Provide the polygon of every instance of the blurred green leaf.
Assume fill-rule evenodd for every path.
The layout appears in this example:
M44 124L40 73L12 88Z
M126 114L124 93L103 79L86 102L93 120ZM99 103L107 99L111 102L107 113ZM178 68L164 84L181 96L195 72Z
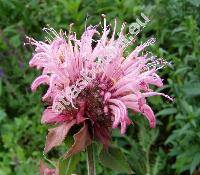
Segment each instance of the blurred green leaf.
M14 35L14 36L10 38L11 44L16 48L20 46L21 42L21 40L20 35Z
M185 95L191 96L189 95L194 96L200 95L200 83L194 83L196 84L193 83L191 84L185 85L183 89L183 91L187 94Z
M162 116L174 114L178 111L177 110L176 108L168 108L164 109L160 111L155 115L157 116Z
M2 94L2 79L0 77L0 97Z
M197 8L200 4L200 0L186 0L195 6L197 6Z
M1 121L5 119L6 115L6 114L1 108L0 110L0 124L1 122Z

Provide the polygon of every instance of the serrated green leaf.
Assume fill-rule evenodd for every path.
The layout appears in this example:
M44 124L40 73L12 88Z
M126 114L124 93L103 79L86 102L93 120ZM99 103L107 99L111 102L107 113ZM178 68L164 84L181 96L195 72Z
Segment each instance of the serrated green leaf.
M133 172L130 167L125 158L125 157L119 148L113 147L109 147L108 150L102 149L99 156L100 161L104 166L113 170L118 173L122 173L133 174Z
M184 100L183 100L179 102L181 103L180 104L184 111L186 111L188 114L193 112L193 109L191 105L189 104Z
M58 165L57 165L59 169L59 175L70 175L75 172L73 171L75 170L78 163L80 159L80 155L78 154L77 154L73 156L68 159L60 159Z
M190 174L192 174L196 168L200 163L200 153L197 153L194 157L191 164L190 169Z

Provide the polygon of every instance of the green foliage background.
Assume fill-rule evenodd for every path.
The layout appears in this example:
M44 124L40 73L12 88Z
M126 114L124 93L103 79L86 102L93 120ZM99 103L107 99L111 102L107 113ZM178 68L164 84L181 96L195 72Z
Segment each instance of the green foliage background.
M28 62L31 56L33 49L23 46L26 34L37 39L44 39L44 34L41 29L48 24L57 30L61 29L68 30L69 23L74 23L73 30L80 35L85 27L85 18L88 16L87 24L97 24L100 20L100 14L105 13L108 21L112 22L116 16L119 22L125 21L129 24L133 22L139 17L141 12L150 17L151 21L139 36L138 43L147 39L151 36L157 37L157 46L152 47L151 51L161 57L162 56L173 63L173 68L166 68L159 73L165 80L165 86L160 90L176 98L172 104L161 97L155 97L149 98L149 103L152 105L157 117L157 125L156 129L150 129L145 119L141 116L136 116L130 115L134 122L134 126L128 128L126 136L122 136L115 130L113 134L113 144L118 146L126 156L129 163L136 175L175 175L200 174L200 68L200 0L57 0L53 1L49 0L0 0L0 175L32 175L39 174L38 169L45 141L46 127L40 124L40 117L44 107L40 100L43 91L42 87L38 92L32 93L29 86L38 72L29 69ZM84 153L81 153L75 172L82 175L86 174L86 170ZM119 174L107 168L103 167L97 157L97 174L112 175ZM63 150L55 150L51 152L50 157L59 157Z

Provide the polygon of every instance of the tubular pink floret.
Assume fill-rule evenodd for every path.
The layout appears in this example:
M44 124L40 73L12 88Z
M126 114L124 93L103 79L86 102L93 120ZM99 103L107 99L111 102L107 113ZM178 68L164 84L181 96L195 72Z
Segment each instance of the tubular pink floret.
M42 84L49 84L49 78L51 78L47 75L42 75L38 77L34 80L34 81L31 86L32 91L35 91L39 85L40 86Z

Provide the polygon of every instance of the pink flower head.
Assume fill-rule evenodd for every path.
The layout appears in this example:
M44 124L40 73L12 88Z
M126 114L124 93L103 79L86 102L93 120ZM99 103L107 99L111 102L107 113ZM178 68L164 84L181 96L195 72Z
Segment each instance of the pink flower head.
M47 101L49 106L44 112L42 119L42 123L61 124L65 122L70 123L77 124L88 121L90 122L90 133L91 137L100 140L103 144L107 145L110 137L110 128L116 128L120 125L122 134L125 133L127 126L131 124L131 120L128 116L127 108L137 113L142 113L148 120L151 128L155 127L156 120L154 113L151 108L146 102L146 98L150 96L161 95L171 99L170 97L161 93L153 92L149 85L154 85L158 87L163 86L162 79L155 73L158 69L153 65L150 69L147 65L149 62L148 55L141 54L147 46L152 45L155 39L151 39L137 47L126 57L123 51L127 48L124 43L125 36L124 31L125 26L123 25L117 39L115 34L116 24L116 20L112 37L108 37L110 30L106 25L106 21L104 18L104 25L102 34L99 40L94 42L93 35L98 35L97 26L89 26L82 35L80 39L76 39L76 34L69 33L68 37L62 33L57 33L52 29L45 29L53 34L53 39L46 43L40 41L30 40L32 44L36 46L35 53L29 63L31 67L36 67L42 70L42 74L33 82L31 87L34 92L40 84L48 84L48 89L45 95L42 97L43 101ZM54 110L59 103L59 113Z

